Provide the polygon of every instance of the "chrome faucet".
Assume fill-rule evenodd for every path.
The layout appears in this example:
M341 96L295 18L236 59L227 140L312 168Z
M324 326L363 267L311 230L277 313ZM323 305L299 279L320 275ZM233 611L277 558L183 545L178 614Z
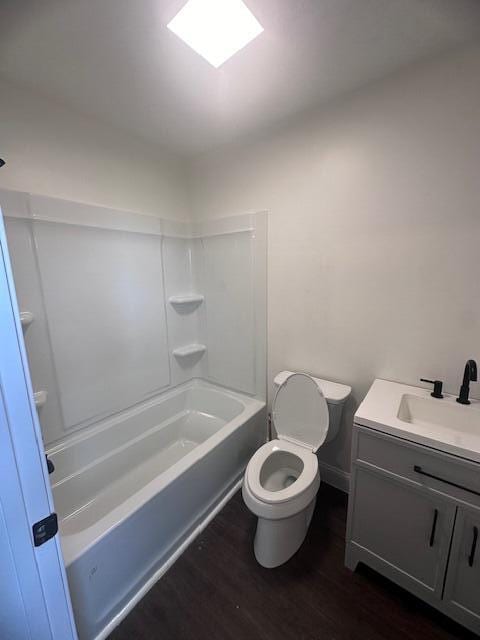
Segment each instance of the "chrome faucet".
M477 380L477 363L471 359L467 361L465 367L463 381L459 392L459 396L456 400L458 403L468 405L466 404L470 404L469 395L469 384L471 381L476 382Z

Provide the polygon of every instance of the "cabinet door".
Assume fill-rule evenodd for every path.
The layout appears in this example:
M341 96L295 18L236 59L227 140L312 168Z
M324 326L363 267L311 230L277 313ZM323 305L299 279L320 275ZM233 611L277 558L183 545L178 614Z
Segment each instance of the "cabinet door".
M480 512L461 507L459 507L456 520L451 553L447 573L447 578L445 588L444 599L449 610L456 618L475 631L480 634Z
M357 466L355 471L351 536L351 543L357 557L404 587L429 600L441 598L450 542L456 508L446 500L412 485L407 481L395 478Z

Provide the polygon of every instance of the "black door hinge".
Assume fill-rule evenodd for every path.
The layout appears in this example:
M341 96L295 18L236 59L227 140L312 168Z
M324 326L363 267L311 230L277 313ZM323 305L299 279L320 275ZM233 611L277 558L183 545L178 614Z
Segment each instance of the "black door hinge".
M37 547L48 541L56 535L58 531L58 521L56 512L50 515L34 524L32 528L33 532L34 545Z

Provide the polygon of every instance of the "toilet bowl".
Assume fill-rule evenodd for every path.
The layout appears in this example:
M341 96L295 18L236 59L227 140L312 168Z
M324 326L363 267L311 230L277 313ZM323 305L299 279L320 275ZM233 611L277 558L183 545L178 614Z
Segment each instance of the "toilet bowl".
M337 433L341 414L341 407L351 391L350 387L322 380L302 373L282 372L275 379L276 392L272 406L272 419L278 437L259 448L250 460L245 473L242 491L245 504L258 519L254 542L255 557L262 566L272 568L283 564L297 551L305 539L315 506L317 493L320 485L320 476L316 452L328 438L330 429ZM331 411L330 405L337 407ZM331 413L334 419L332 424Z

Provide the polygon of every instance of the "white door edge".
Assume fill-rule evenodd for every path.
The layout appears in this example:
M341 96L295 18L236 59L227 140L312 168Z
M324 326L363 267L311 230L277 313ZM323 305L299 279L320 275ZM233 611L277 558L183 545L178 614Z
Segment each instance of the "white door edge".
M0 462L0 518L3 522L4 541L15 582L5 588L13 587L23 601L24 623L22 628L20 603L15 617L9 618L9 610L1 612L0 625L19 624L15 629L19 638L42 638L56 640L73 640L77 638L62 553L58 534L40 546L34 547L32 528L34 523L48 516L54 509L40 428L35 407L9 256L3 220L0 209Z

